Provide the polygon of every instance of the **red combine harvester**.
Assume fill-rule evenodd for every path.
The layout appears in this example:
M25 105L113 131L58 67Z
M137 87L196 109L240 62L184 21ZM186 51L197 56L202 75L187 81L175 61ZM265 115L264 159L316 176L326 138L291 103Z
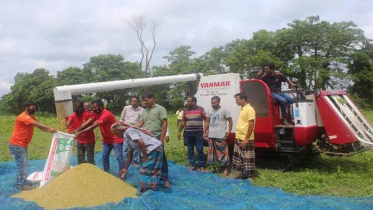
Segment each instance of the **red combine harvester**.
M304 95L292 90L283 90L296 98L295 102L288 107L288 121L293 121L294 125L288 126L282 125L280 119L282 118L280 110L273 99L267 85L260 80L242 80L239 74L223 74L207 76L200 74L188 74L157 77L84 84L55 87L54 92L59 127L63 129L65 125L64 118L72 114L72 96L87 93L93 93L123 89L181 82L193 83L199 80L198 87L190 85L189 93L196 96L198 105L202 106L206 110L211 109L211 97L216 95L221 97L221 106L229 109L234 123L232 133L227 142L231 147L234 143L236 122L240 109L235 102L234 95L239 92L244 92L248 97L248 101L256 111L255 142L256 152L294 157L304 156L308 154L315 148L319 151L331 154L352 154L373 148L373 131L372 127L344 91L321 91L317 93L308 92Z
M235 104L234 93L243 92L248 96L248 101L256 111L255 142L255 146L257 153L268 153L285 155L299 157L299 155L309 154L313 149L330 154L342 155L347 154L352 154L370 149L373 144L373 131L372 127L344 91L327 91L325 90L315 93L308 91L305 95L293 90L288 90L282 91L294 96L295 102L288 106L288 113L293 113L287 117L289 122L292 121L293 125L288 126L282 125L280 119L282 118L280 109L272 97L270 90L264 81L254 79L242 81L239 74L224 74L220 75L203 76L200 81L196 95L197 100L197 104L207 109L211 109L210 100L212 96L216 95L221 98L221 106L228 108L231 113L234 122L232 134L228 139L228 145L234 145L234 130L240 108Z

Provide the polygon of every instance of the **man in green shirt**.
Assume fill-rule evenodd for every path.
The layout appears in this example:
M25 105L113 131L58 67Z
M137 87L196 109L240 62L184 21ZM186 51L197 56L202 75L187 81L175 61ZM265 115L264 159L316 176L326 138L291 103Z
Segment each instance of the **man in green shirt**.
M154 94L148 94L143 98L147 105L147 108L143 112L140 121L134 126L140 128L142 127L149 131L161 142L164 150L164 142L166 135L167 128L168 124L167 119L167 112L165 108L155 102L155 98ZM165 188L171 188L168 178L168 166L165 152L164 151L163 156L162 171L161 180L165 181ZM168 138L166 138L166 142L168 142Z

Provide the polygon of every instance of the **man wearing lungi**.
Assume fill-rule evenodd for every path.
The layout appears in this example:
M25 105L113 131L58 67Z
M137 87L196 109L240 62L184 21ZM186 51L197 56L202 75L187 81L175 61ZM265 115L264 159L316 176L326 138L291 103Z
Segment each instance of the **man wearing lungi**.
M207 117L207 122L208 130L207 128L205 136L208 136L208 151L207 164L214 164L218 162L224 167L223 175L229 175L229 169L228 167L230 159L229 160L228 148L226 140L230 134L232 129L233 122L230 114L228 110L220 106L220 100L221 100L219 96L213 96L211 99L211 103L212 109L209 109L207 113L208 119ZM229 121L229 128L227 125Z
M255 173L255 162L254 139L254 132L256 116L255 115L255 111L250 105L247 101L247 96L243 93L238 93L234 96L236 102L241 108L238 120L236 127L236 136L232 163L235 170L242 173L235 178L240 178L247 179L253 182Z
M168 142L170 138L166 138L167 127L168 125L167 117L167 113L166 109L162 106L156 103L154 94L150 93L143 97L143 98L147 105L147 108L143 112L140 121L134 127L140 128L142 127L153 134L161 143L164 147L164 141ZM162 174L161 179L164 183L165 188L171 189L171 186L168 176L168 167L167 160L165 152L163 152Z
M111 127L111 131L118 137L123 137L128 145L128 155L126 163L124 167L120 172L122 180L125 177L127 170L131 163L133 156L133 152L135 151L139 153L141 158L142 163L139 172L139 177L140 195L148 190L153 190L157 187L157 182L160 180L162 168L163 156L163 150L162 143L157 139L147 134L141 130L137 128L133 128L126 125L122 126L118 123L114 123Z

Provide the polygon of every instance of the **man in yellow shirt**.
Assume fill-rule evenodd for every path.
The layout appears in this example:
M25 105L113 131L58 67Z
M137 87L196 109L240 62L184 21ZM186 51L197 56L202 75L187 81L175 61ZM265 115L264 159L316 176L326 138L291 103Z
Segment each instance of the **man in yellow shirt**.
M236 127L236 138L234 147L234 151L232 161L233 165L233 169L242 173L236 178L243 178L252 181L254 180L255 170L255 162L254 139L254 134L255 122L256 118L255 111L250 105L247 101L247 96L243 93L237 93L234 97L237 105L241 106L241 109Z

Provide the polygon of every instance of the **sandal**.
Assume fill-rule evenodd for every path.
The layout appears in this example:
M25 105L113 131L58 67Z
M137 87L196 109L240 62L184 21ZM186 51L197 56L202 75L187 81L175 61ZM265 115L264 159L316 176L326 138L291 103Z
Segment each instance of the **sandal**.
M206 172L206 169L204 167L200 167L200 170L198 171L202 172Z
M193 171L197 169L196 168L195 166L191 166L189 169L189 171Z

